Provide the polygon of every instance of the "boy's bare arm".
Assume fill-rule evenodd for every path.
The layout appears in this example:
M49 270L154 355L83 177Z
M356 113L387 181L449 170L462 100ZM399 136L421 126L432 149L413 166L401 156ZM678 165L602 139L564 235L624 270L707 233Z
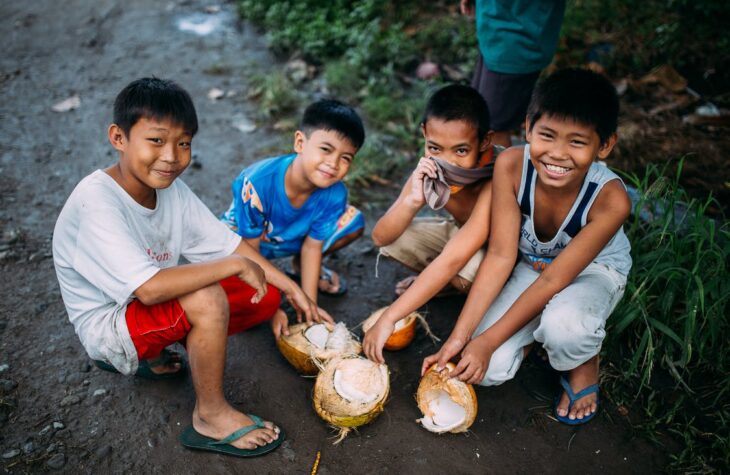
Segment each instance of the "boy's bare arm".
M331 316L326 312L315 304L303 291L298 285L272 264L243 239L235 251L236 254L249 258L260 266L264 271L267 281L282 291L294 308L297 314L297 318L300 322L303 313L307 321L319 321L324 320L329 322L333 322Z
M437 175L435 162L427 158L421 158L418 165L405 184L397 199L384 215L378 221L372 231L372 239L375 245L379 247L385 246L390 244L400 237L426 202L423 192L423 180L425 175L435 179Z
M491 199L491 183L487 183L482 189L470 217L464 225L448 242L439 256L422 271L406 292L387 308L376 324L367 332L363 341L363 350L370 359L379 363L384 363L382 349L396 322L418 308L429 300L453 278L485 242L489 234L489 214Z
M234 254L223 258L200 263L188 264L163 269L158 272L134 291L134 295L145 305L153 305L171 300L201 289L233 275L238 275L240 279L258 290L254 301L258 302L266 294L266 283L264 273L260 266L248 258Z
M522 148L517 147L503 152L495 165L490 213L491 219L491 227L489 245L486 255L480 266L464 306L460 314L454 329L448 339L439 352L424 359L422 372L436 362L442 367L463 349L486 312L508 279L516 262L521 215L516 198L519 177L521 173Z
M320 270L322 258L322 249L325 242L306 237L302 245L301 252L301 279L302 289L313 302L317 303L318 289L318 283L320 275Z

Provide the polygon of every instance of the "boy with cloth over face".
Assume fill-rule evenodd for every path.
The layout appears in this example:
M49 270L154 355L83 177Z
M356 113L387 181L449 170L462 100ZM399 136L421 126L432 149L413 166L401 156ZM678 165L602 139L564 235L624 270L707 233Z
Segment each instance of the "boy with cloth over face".
M258 255L247 243L221 223L179 178L191 161L192 140L198 128L196 112L189 94L174 82L155 78L140 78L121 90L114 103L114 123L108 128L108 139L118 154L118 161L107 169L94 171L78 184L63 207L52 235L54 263L67 313L87 353L101 369L152 379L178 378L186 372L182 358L164 348L178 341L186 347L196 398L191 424L180 437L186 447L243 456L259 455L279 447L285 435L272 423L239 411L226 402L222 388L227 336L272 318L280 302L278 287L307 320L320 320L319 311L296 284ZM180 266L180 256L191 262Z
M375 244L381 247L381 254L392 258L420 274L416 277L405 279L397 284L395 292L401 296L386 309L376 324L364 335L363 348L368 358L380 363L384 362L382 351L385 342L393 331L396 322L418 308L449 284L459 291L468 291L484 254L483 246L489 234L489 213L491 198L491 177L495 158L502 148L491 145L489 111L484 100L476 90L468 86L452 84L444 87L435 92L428 101L421 127L425 142L425 153L404 186L396 201L374 227L372 237ZM417 213L426 205L433 209L446 209L450 218L416 218Z

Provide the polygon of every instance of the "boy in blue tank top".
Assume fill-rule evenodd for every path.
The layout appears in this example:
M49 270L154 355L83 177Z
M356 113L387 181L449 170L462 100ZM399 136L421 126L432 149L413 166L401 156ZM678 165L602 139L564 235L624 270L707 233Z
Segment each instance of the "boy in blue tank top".
M322 264L322 256L342 248L361 236L364 230L364 219L361 212L347 203L348 192L342 180L348 172L355 155L365 139L364 127L358 114L349 106L333 99L323 99L308 106L303 115L299 130L294 135L294 153L259 161L243 170L232 184L233 201L220 219L268 259L292 256L293 277L300 279L303 292L316 304L318 291L330 295L342 295L347 290L345 279ZM286 315L279 309L272 322L276 337L287 333Z
M528 110L526 124L528 144L506 150L495 164L491 213L492 231L487 254L480 267L468 298L450 337L438 352L424 359L423 372L435 363L441 368L459 353L462 358L451 375L467 382L485 385L497 385L513 377L534 341L541 343L551 366L566 375L561 378L562 389L556 400L554 414L559 421L569 424L583 424L595 416L598 406L599 353L605 333L605 322L622 296L631 265L630 246L621 226L630 213L630 200L619 177L598 162L609 155L617 141L618 99L614 88L607 78L588 70L566 69L555 73L536 86Z

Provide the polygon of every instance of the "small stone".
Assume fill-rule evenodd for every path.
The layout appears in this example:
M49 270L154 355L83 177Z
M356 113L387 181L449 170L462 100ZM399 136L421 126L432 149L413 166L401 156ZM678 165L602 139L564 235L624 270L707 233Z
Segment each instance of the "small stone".
M242 114L236 114L233 118L231 125L238 130L244 133L250 133L256 130L257 127L255 123Z
M81 398L77 395L73 395L73 394L67 396L63 398L60 404L61 407L64 407L77 404L81 401Z
M5 392L8 392L14 389L18 386L18 383L14 381L6 379L0 379L0 389Z
M48 425L39 431L39 435L41 436L45 436L47 434L51 431L52 427L51 425Z
M108 445L104 446L103 446L96 450L95 454L97 459L103 459L110 455L112 451L112 447Z
M93 392L93 396L96 397L103 396L107 394L107 390L103 388L99 388L101 389L98 389Z
M85 378L82 382L83 387L84 386L86 386L90 385L90 380L86 379Z
M21 451L18 449L12 449L3 453L2 456L3 459L10 459L15 457L20 454Z
M286 460L293 463L296 457L295 451L290 448L287 447L282 449L282 457Z
M76 109L80 107L81 103L80 97L78 95L74 95L53 105L51 109L55 112L67 112Z
M84 361L80 366L79 370L83 373L88 373L91 369L91 365L88 361Z
M33 442L31 441L27 442L23 445L23 452L27 455L31 453L35 450L35 446Z
M61 453L55 453L45 464L50 468L58 470L64 466L66 462L65 455Z
M49 454L53 452L57 449L58 445L59 444L53 443L49 445L46 450L46 453Z
M78 372L70 374L66 378L66 383L73 385L79 384L83 381L84 377L83 373Z
M213 88L208 91L207 97L208 95L209 100L214 101L216 101L221 98L224 97L225 93L224 91L218 88Z
M56 421L52 423L54 429L59 430L64 429L64 427L65 427L63 423L58 421Z
M0 364L0 373L3 373L9 370L9 368L10 368L8 364Z

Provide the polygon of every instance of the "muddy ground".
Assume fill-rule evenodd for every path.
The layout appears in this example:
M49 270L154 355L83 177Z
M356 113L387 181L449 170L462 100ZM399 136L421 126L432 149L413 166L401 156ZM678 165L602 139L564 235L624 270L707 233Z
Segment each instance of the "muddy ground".
M68 473L310 473L317 451L321 451L320 474L405 473L648 473L660 470L667 456L633 435L615 408L606 402L594 423L575 429L553 422L549 416L556 387L554 377L526 364L516 380L495 388L477 388L480 409L477 421L468 434L435 436L414 423L419 414L414 398L422 358L436 349L422 331L408 350L387 354L393 392L382 416L334 447L331 430L313 413L310 396L314 381L298 376L277 351L268 326L229 339L225 394L239 407L277 421L288 433L288 442L269 456L247 460L185 450L176 439L189 422L194 399L191 382L153 382L104 373L91 365L66 317L53 269L50 244L53 225L66 198L80 178L115 160L105 135L114 95L131 79L150 74L177 80L190 91L197 103L201 128L194 145L196 163L183 178L217 214L228 204L230 181L240 169L277 144L277 137L265 126L246 133L231 125L255 115L256 105L246 99L247 76L281 66L268 53L265 40L248 25L237 23L233 4L222 4L218 12L205 1L159 2L154 0L1 2L0 29L5 52L0 58L0 279L4 282L0 304L0 464L7 473L58 471ZM374 277L376 251L366 237L330 262L349 277L351 290L344 299L323 299L322 303L335 317L353 325L392 299L393 282L404 273L389 262L381 262L379 278ZM445 339L464 299L451 298L431 301L426 308L435 333ZM204 36L181 29L185 20L212 22L215 30ZM52 112L52 105L78 94L80 106L67 112ZM234 93L215 102L206 97L211 87ZM380 208L368 213L371 227Z

